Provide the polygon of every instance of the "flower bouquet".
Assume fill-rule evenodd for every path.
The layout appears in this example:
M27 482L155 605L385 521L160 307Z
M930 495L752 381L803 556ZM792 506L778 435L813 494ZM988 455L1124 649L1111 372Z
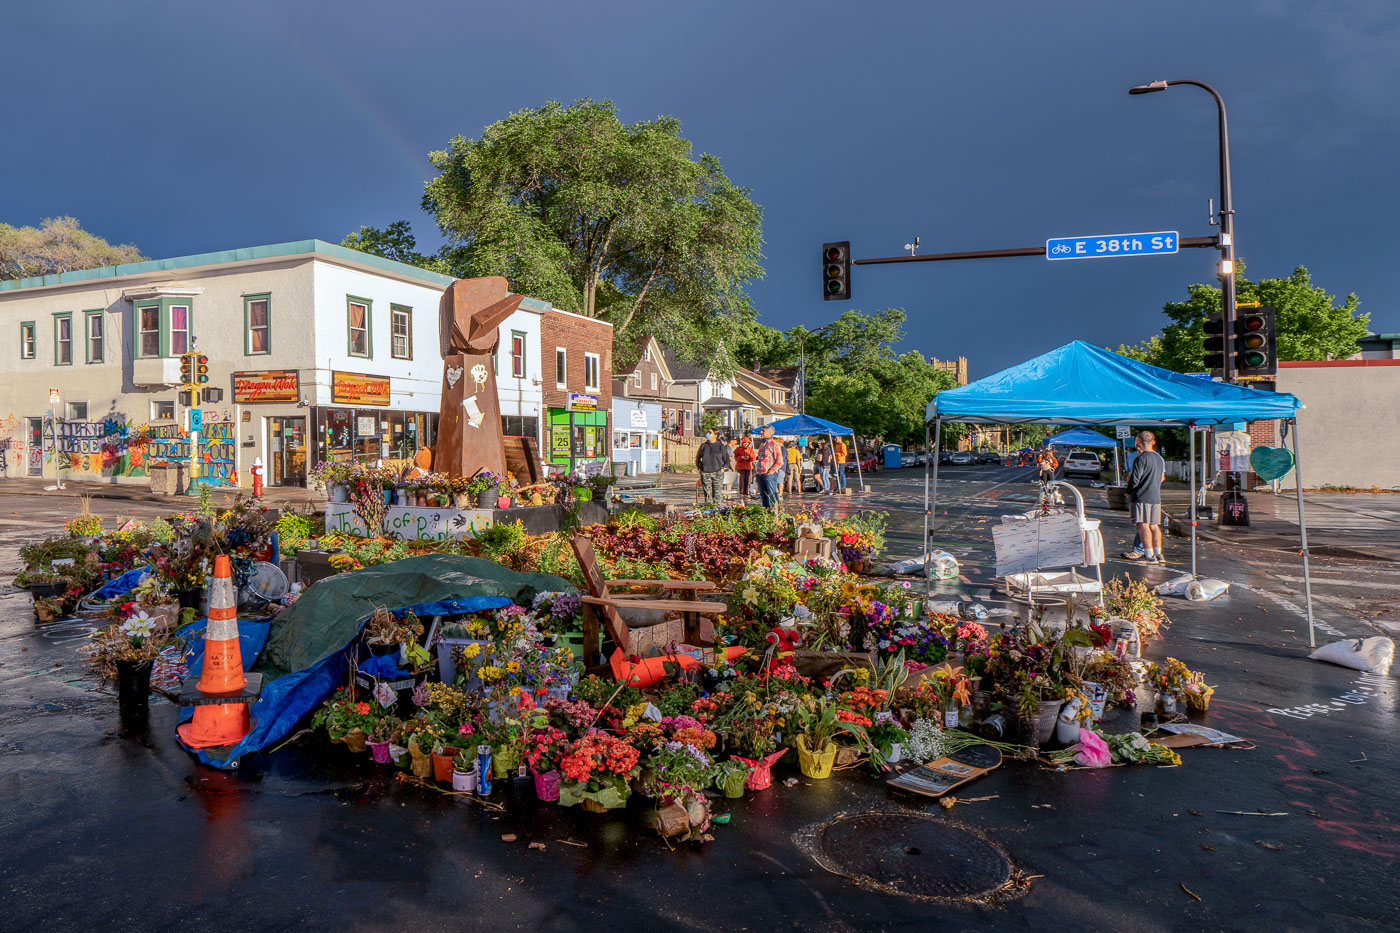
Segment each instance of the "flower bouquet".
M631 793L630 780L638 771L639 752L636 748L619 738L595 732L573 742L560 760L560 769L564 777L560 790L560 804L566 806L581 805L586 809L599 812L624 806Z

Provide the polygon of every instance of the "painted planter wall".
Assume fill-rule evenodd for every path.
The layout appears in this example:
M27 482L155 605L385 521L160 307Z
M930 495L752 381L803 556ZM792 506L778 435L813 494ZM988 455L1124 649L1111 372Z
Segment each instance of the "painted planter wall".
M452 508L391 506L387 509L382 534L409 540L443 540L473 536L493 524L493 511L482 509L458 509ZM368 531L349 503L329 503L325 504L325 522L327 532L342 532L365 536Z

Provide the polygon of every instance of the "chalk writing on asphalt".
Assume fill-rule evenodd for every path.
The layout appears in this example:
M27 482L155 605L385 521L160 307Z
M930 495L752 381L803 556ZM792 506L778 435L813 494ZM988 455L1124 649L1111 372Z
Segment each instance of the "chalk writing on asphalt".
M1353 688L1327 702L1311 704L1288 708L1266 708L1266 712L1296 719L1308 719L1315 715L1332 713L1345 709L1349 706L1366 704L1377 693L1388 689L1390 685L1389 679L1377 674L1365 673L1353 682Z

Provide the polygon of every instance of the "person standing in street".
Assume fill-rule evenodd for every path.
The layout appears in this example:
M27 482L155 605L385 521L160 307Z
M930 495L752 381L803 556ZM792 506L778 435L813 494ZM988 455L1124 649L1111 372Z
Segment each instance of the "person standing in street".
M724 470L730 467L731 460L728 446L718 440L715 430L709 430L706 435L706 441L702 443L697 454L696 463L700 473L700 479L706 505L718 506L721 501L720 489Z
M844 491L846 487L846 466L848 451L843 439L838 437L834 439L832 450L836 491Z
M773 508L778 502L779 476L785 461L785 455L781 444L773 435L772 425L764 425L761 432L761 438L757 452L756 468L762 505L766 508Z
M739 442L732 454L734 466L739 476L738 489L741 502L746 502L750 496L750 488L756 454L751 439L746 435Z
M1060 462L1050 447L1045 447L1037 458L1038 474L1038 481L1043 484L1053 481Z
M1130 560L1140 560L1145 563L1165 564L1162 550L1161 515L1161 487L1165 477L1165 461L1155 449L1155 435L1150 431L1142 431L1137 436L1135 443L1136 457L1130 470L1126 485L1126 493L1130 501L1132 514L1145 553L1139 558L1134 551L1124 555Z
M819 492L824 495L830 493L830 477L831 453L823 442L817 441L814 446L813 458Z
M787 463L786 472L786 491L792 495L800 495L802 491L801 450L794 440L787 443L786 452Z

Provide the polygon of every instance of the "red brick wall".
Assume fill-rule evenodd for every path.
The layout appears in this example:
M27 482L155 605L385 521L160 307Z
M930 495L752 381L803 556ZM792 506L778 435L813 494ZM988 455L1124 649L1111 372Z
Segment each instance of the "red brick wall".
M612 399L612 326L606 323L556 311L549 311L541 317L542 381L543 402L546 408L566 408L569 392L586 393L598 396L598 411L610 411ZM599 388L595 391L586 388L585 371L585 353L596 353L599 357ZM565 347L567 384L564 389L557 388L555 363L557 347Z

